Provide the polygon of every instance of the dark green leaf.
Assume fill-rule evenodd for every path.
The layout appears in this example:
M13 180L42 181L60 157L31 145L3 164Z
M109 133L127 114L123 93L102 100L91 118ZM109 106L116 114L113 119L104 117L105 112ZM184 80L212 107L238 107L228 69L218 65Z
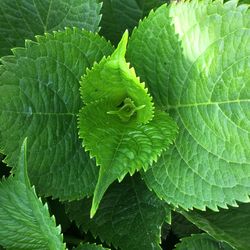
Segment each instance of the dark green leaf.
M42 34L56 30L61 30L67 27L73 27L84 28L90 31L98 31L98 27L101 17L99 14L101 7L97 0L16 0L1 0L0 9L0 57L11 53L10 49L19 46L24 46L25 39L33 39L35 35Z
M161 249L159 245L161 232L161 226L166 219L170 220L170 209L165 203L161 201L151 192L147 188L138 175L131 177L127 177L120 184L114 183L108 190L104 196L97 212L93 219L88 218L91 205L91 200L85 200L77 202L72 202L67 205L70 218L76 221L77 225L84 231L90 230L94 236L99 236L103 241L125 250L136 250L141 249L146 250L157 249Z
M86 243L86 244L79 245L76 249L75 247L74 250L108 250L108 249L103 247L100 245Z
M195 234L202 233L202 230L185 218L182 214L175 212L173 214L172 212L171 228L175 235L176 235L181 238L184 237L191 236L191 234Z
M215 239L210 236L206 234L197 234L186 238L181 239L181 243L179 243L177 244L175 249L178 250L234 250L228 244L216 241Z
M162 4L168 1L160 0L103 0L103 6L101 11L102 15L101 24L100 22L101 29L100 33L116 45L121 38L124 31L127 29L130 31L138 24L139 20L145 17L149 13L151 9L154 9L158 7Z
M250 249L250 203L242 203L237 207L231 207L228 209L222 209L218 212L215 212L208 209L206 212L196 210L188 212L182 211L183 215L188 219L195 224L200 228L208 233L218 240L225 241L227 242L238 250L245 250Z

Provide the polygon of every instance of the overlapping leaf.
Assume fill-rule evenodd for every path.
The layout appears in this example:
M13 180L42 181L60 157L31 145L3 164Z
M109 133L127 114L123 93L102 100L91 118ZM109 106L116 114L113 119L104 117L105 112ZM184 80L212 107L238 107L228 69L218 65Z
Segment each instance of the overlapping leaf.
M101 29L100 31L102 35L114 43L117 44L121 38L124 31L127 29L130 31L138 24L139 20L148 14L150 10L158 7L166 1L162 0L107 0L103 0L103 5L101 11L102 15L101 24L100 22Z
M166 112L156 111L154 115L152 98L136 76L134 70L129 67L124 58L125 55L128 33L126 32L114 53L109 57L102 60L99 64L95 64L92 70L88 71L81 81L81 92L83 101L86 105L81 110L79 116L79 134L83 141L83 145L85 149L90 151L91 156L96 158L96 161L100 168L98 181L94 192L93 203L91 211L91 217L95 214L101 199L104 193L110 184L117 179L121 181L128 172L132 175L136 171L142 169L146 170L151 163L168 147L175 137L177 129L176 125Z
M100 14L101 4L96 0L51 0L1 0L0 11L0 57L11 53L10 49L19 46L24 46L25 39L33 39L34 35L40 34L44 34L44 32L50 32L55 30L64 29L64 27L73 27L84 28L90 31L96 32L101 18Z
M24 137L28 136L30 144L28 153L29 175L39 193L48 196L58 197L63 200L79 198L92 194L97 181L98 171L94 161L89 160L89 156L84 152L78 138L77 117L81 104L79 89L79 79L85 73L86 67L91 67L95 61L99 61L103 56L111 53L113 49L111 45L97 35L77 29L68 29L64 31L37 37L37 42L26 41L26 48L17 48L13 50L14 56L3 57L0 69L0 149L8 156L5 160L11 167L16 165L18 150Z
M133 250L142 249L146 250L157 249L161 249L159 245L161 232L161 226L166 219L170 220L170 209L164 202L160 201L154 193L149 191L138 174L132 177L127 177L120 183L114 183L108 190L102 200L99 208L93 220L89 218L89 212L91 205L91 201L87 200L77 201L69 203L66 207L71 219L75 220L78 226L85 231L90 230L94 236L99 236L104 241L123 250Z
M228 209L222 209L218 212L208 210L204 212L196 210L188 212L182 211L184 216L195 224L200 228L207 232L211 235L218 240L225 241L234 247L239 250L245 250L250 248L249 235L250 237L250 204L248 203L244 204L242 203L237 207L231 207Z
M160 7L156 12L152 12L148 18L144 20L134 32L131 38L128 49L128 57L138 73L147 84L158 105L169 111L178 123L180 131L174 146L170 150L163 154L159 161L144 175L147 183L160 197L176 206L181 206L186 209L194 207L203 209L207 206L215 210L219 206L224 207L228 204L235 205L235 200L244 201L249 201L250 187L250 61L250 29L250 14L247 5L237 6L237 1L230 1L224 4L220 1L195 1L183 2Z
M26 149L26 139L22 146L17 169L16 169L14 178L12 175L9 179L0 181L0 244L9 249L21 249L30 250L39 249L63 250L65 247L59 227L56 227L54 217L50 217L47 205L43 205L36 195L34 188L31 188L27 172Z
M185 250L189 249L196 250L233 250L228 244L220 242L217 241L210 236L206 234L195 234L197 235L192 235L192 236L181 239L181 243L179 243L177 244L175 249L178 250Z

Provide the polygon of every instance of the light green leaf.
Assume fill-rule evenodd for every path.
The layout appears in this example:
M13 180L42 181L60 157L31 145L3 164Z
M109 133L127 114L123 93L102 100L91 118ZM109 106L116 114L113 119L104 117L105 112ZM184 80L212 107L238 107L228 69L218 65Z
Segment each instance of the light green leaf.
M129 121L136 117L136 123L148 123L153 117L153 105L151 96L147 93L147 89L144 88L144 83L140 83L139 77L138 79L133 68L129 68L129 64L125 60L126 47L128 38L128 33L127 30L117 48L111 56L107 58L104 57L99 64L95 64L91 70L88 70L86 75L81 79L81 89L80 89L83 102L87 105L93 102L102 100L103 99L107 99L110 104L120 107L115 110L109 110L109 116L118 116L123 120Z
M250 249L250 243L249 239L250 233L250 203L242 203L237 207L229 207L229 209L222 209L221 208L219 212L215 212L208 209L206 212L195 210L188 212L182 211L182 214L189 220L195 224L200 228L208 233L218 240L225 241L227 242L238 250L245 250Z
M177 244L175 249L178 250L234 250L228 244L216 241L215 239L210 236L206 234L195 234L197 235L192 235L192 236L181 239L181 243L179 243Z
M84 139L84 144L86 150L90 150L91 156L95 156L97 164L100 165L99 178L94 193L91 215L93 217L97 209L103 195L110 184L118 178L120 182L128 172L132 175L137 170L142 169L147 170L148 166L153 163L164 149L167 148L174 138L177 129L171 118L164 112L156 112L153 120L149 123L145 125L139 125L136 127L125 124L116 117L110 118L107 113L113 105L109 105L105 102L99 102L97 106L96 103L88 105L81 110L80 115L80 137Z
M31 187L27 172L27 167L26 150L27 144L26 138L22 146L17 169L16 169L14 178L13 175L7 179L0 182L0 244L6 248L31 250L38 249L52 249L50 250L59 249L66 249L62 236L60 233L60 226L57 228L54 217L51 218L48 210L47 204L43 205L40 199L36 195L34 187Z
M64 27L74 27L83 28L94 32L98 31L98 26L101 18L100 14L101 4L96 0L40 0L1 0L0 13L0 57L11 53L9 49L19 46L24 46L24 39L33 39L34 35L41 34L41 36L45 32L50 32L55 30L64 29Z
M95 236L99 236L100 239L114 246L124 250L136 250L141 249L146 250L157 249L161 249L159 245L160 244L161 226L166 219L170 221L170 209L164 202L160 201L154 193L149 191L138 174L132 177L127 177L120 183L116 183L112 184L103 198L99 208L93 220L89 218L89 212L91 205L91 201L89 200L76 201L69 203L67 203L66 208L71 219L75 220L77 225L84 231L90 231Z
M101 28L100 33L105 37L115 44L117 44L121 38L123 33L127 28L130 32L138 24L139 20L146 16L150 11L150 10L158 7L166 1L162 0L107 0L103 0L103 5L101 10L102 16L101 22L100 24Z
M100 245L86 243L84 244L79 245L76 249L75 247L74 250L108 250L108 249L103 247Z
M144 175L147 183L160 197L176 206L181 206L186 209L194 207L204 210L206 206L217 211L218 206L223 207L227 204L234 205L236 200L245 202L249 201L250 187L250 57L250 52L250 14L247 5L241 5L237 7L237 1L230 1L224 4L220 1L194 1L188 2L174 3L169 6L162 6L156 12L152 12L148 18L144 20L134 32L131 38L128 49L128 58L142 79L147 83L157 105L166 110L174 117L179 127L180 132L175 142L175 146L162 155L161 159Z
M78 136L77 121L77 115L81 106L79 87L80 76L84 74L87 67L91 67L95 61L99 61L104 55L110 54L113 50L110 44L96 34L76 29L67 29L63 32L58 32L37 37L37 42L26 41L26 47L13 50L15 55L2 58L3 64L0 68L0 147L7 156L5 160L11 167L16 165L18 149L24 137L28 137L30 144L28 152L29 175L32 184L36 185L37 193L63 200L80 198L93 194L98 175L98 169L95 164L83 150Z
M147 91L136 76L134 70L130 69L124 58L126 47L128 33L126 32L114 53L109 58L105 58L83 77L81 83L81 90L83 102L87 105L82 108L79 114L79 135L83 140L83 145L87 151L90 151L90 155L96 158L97 165L100 165L99 178L94 193L91 215L93 217L104 193L110 184L117 179L121 181L128 172L132 175L134 172L143 168L146 171L149 165L156 161L161 152L166 149L175 137L177 130L176 124L172 120L167 113L160 111L156 111L153 119L153 106L152 99L147 93Z

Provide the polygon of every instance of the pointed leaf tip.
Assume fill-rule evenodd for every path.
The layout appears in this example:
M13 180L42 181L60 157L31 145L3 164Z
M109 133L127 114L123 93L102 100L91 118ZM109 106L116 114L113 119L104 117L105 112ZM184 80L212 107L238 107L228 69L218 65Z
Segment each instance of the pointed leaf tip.
M98 180L94 193L93 197L92 202L90 213L90 218L92 219L96 213L100 204L104 194L108 188L111 183L116 179L111 173L106 175L105 174L103 171L103 168L101 167ZM110 171L106 171L106 173L108 172Z
M92 204L90 212L90 219L94 219L93 218L97 210L97 206L94 206L92 202Z
M50 216L47 204L43 205L41 198L38 198L35 192L35 188L30 186L27 171L27 160L26 156L27 146L27 138L25 138L22 144L17 167L14 171L14 177L10 177L0 185L0 245L4 246L7 249L52 249L65 250L66 246L63 242L63 238L60 231L56 226L55 218Z
M112 55L113 59L118 59L125 58L126 50L128 41L128 37L129 33L128 30L126 30L123 35L118 45L116 50L115 51Z

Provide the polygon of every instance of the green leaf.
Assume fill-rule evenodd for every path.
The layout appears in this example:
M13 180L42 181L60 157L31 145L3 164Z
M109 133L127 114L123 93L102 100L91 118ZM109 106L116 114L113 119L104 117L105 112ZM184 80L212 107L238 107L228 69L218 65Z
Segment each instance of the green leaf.
M195 234L197 235L192 235L192 236L181 239L181 243L179 243L177 244L175 249L178 250L185 250L189 249L196 250L234 250L228 244L220 242L217 241L210 236L206 234Z
M31 187L27 172L27 166L26 151L27 143L25 139L21 148L18 165L14 177L12 176L7 179L0 182L0 244L6 248L15 249L26 249L24 250L33 249L31 250L38 249L66 249L62 236L60 233L60 226L56 228L55 217L50 217L47 204L43 205L40 199L36 195L34 187Z
M92 70L88 71L81 81L81 92L83 101L86 105L81 110L79 114L79 135L83 140L83 146L85 150L90 151L90 156L96 158L97 165L100 165L99 178L94 193L91 215L93 217L97 209L103 195L111 183L117 179L121 181L128 172L132 175L136 171L142 168L146 171L149 165L156 161L161 152L166 149L175 137L177 130L176 124L172 120L167 113L160 111L156 111L154 118L152 98L147 93L147 91L136 76L134 70L130 69L124 58L126 49L128 33L126 31L115 52L109 57L102 60L99 64L95 64Z
M3 57L0 69L0 147L7 156L5 160L11 167L16 165L18 149L24 137L28 137L30 144L28 152L29 175L39 194L64 200L80 198L93 194L98 175L98 169L95 164L83 150L78 136L77 121L77 115L81 106L79 87L80 76L84 74L87 67L91 67L95 61L99 61L104 55L110 54L113 50L110 44L96 34L80 30L76 28L37 37L37 42L26 41L26 48L19 48L14 50L14 56Z
M101 240L120 248L124 250L136 250L141 249L146 250L157 249L161 249L159 245L160 243L161 227L166 218L170 221L170 209L167 204L159 200L155 194L147 189L144 183L138 174L132 177L127 177L120 183L114 183L108 190L104 196L97 212L93 219L89 219L89 212L91 205L91 201L86 199L69 203L67 203L66 208L71 219L75 220L77 225L84 231L90 231L95 236L99 236Z
M1 0L0 13L0 57L11 53L9 49L19 46L24 46L24 39L33 39L34 35L61 29L61 31L65 27L73 27L83 28L94 32L98 31L98 26L101 18L100 14L101 4L99 4L97 0L73 0L69 1L65 0L17 0Z
M249 0L239 0L239 3L242 4L248 4L249 6L250 2Z
M88 70L86 75L82 77L80 90L83 102L87 105L93 102L102 100L103 99L107 99L109 103L115 106L119 106L115 111L109 110L109 117L118 116L128 121L133 119L136 114L136 119L137 123L146 123L153 118L153 105L151 96L147 94L147 90L137 77L133 68L129 68L129 64L125 60L126 47L128 38L128 33L127 30L117 48L111 56L107 58L104 57L99 64L95 64L91 70ZM132 109L128 112L126 108ZM115 112L117 112L117 116Z
M74 250L109 250L106 248L104 248L100 245L86 243L84 244L79 245L76 249L75 247Z
M139 20L146 16L150 11L150 10L158 7L166 1L162 0L107 0L103 0L103 5L101 10L102 16L101 22L100 24L101 28L100 33L105 37L115 44L117 44L121 38L123 33L127 28L130 32L138 24Z
M200 228L208 233L218 240L225 241L227 242L238 250L245 250L250 248L249 236L250 234L250 203L242 203L237 207L229 207L229 209L220 209L220 212L215 212L208 209L206 212L195 210L189 212L181 211L184 216L189 220L195 224Z
M220 1L194 1L188 2L174 3L169 6L164 5L142 22L132 35L128 49L128 58L142 79L147 83L157 105L166 110L174 117L179 127L180 132L173 147L162 155L161 159L144 175L146 183L162 198L175 206L180 206L186 209L194 207L201 209L210 208L216 211L219 207L226 207L226 204L235 205L236 200L244 202L249 201L250 187L250 66L249 54L250 33L249 29L250 21L250 14L247 5L237 5L237 1L230 1L224 4Z
M239 4L250 4L250 1L248 0L239 0L238 3ZM228 2L228 0L223 1L226 2Z
M164 149L167 148L174 138L176 131L176 126L170 117L164 112L157 112L154 119L149 124L132 127L124 124L117 118L112 119L107 115L107 111L112 107L103 102L99 102L98 107L95 103L87 106L80 111L80 137L84 139L84 145L86 146L86 150L90 150L91 156L95 156L97 164L100 165L99 178L95 189L91 213L91 217L93 217L97 209L103 195L110 184L117 179L121 181L128 172L132 175L137 170L142 168L146 171L149 165L153 163ZM97 116L100 120L97 123Z

